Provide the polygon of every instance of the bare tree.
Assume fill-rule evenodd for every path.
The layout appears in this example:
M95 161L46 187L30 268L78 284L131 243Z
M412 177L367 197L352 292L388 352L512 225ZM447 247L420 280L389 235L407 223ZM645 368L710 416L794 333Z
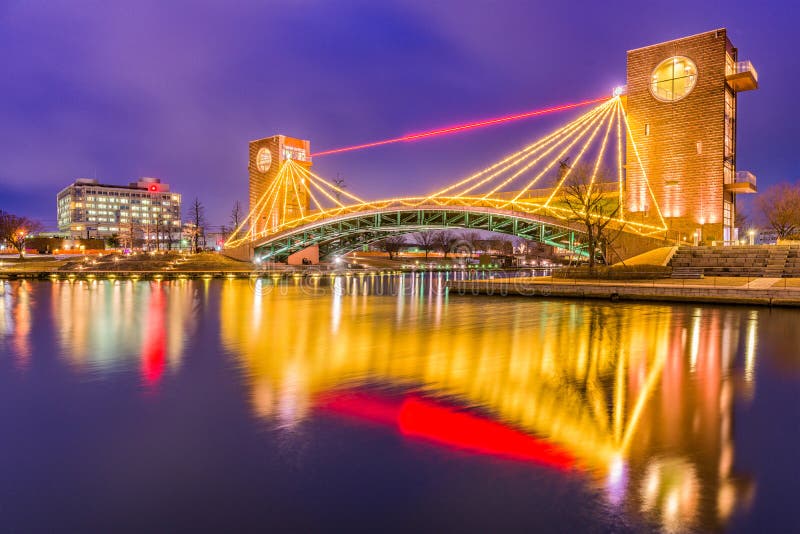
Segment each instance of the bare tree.
M347 188L344 178L340 178L340 174L337 172L337 178L333 180L333 184L339 189L342 190ZM341 202L341 192L334 189L333 193L337 201Z
M143 230L141 224L134 222L133 218L129 218L128 222L124 224L121 229L120 242L122 247L133 250L141 240L137 235L142 234Z
M41 231L42 227L41 223L23 216L19 216L5 212L0 209L0 239L9 243L12 247L18 251L20 259L24 257L25 241L35 232Z
M204 235L205 217L204 213L205 209L203 205L196 196L189 208L189 220L193 225L190 236L191 240L192 252L196 253L198 250L201 236Z
M779 239L784 239L797 233L800 229L800 185L782 183L772 186L758 196L757 205L769 226L776 232Z
M447 258L448 253L451 252L460 240L459 236L448 230L443 230L434 233L434 246L443 252L443 257Z
M171 251L175 242L175 228L174 221L165 221L165 229L166 231L164 235L166 242L167 250Z
M593 180L594 169L590 166L581 165L573 168L561 191L561 201L569 209L568 220L580 223L586 229L587 241L589 270L594 271L596 260L595 255L599 246L607 247L618 236L622 229L613 235L608 230L608 226L615 218L620 208L618 201L610 196L604 193L602 185L605 173L596 173Z
M474 253L477 247L478 242L481 240L481 236L480 232L473 230L463 230L460 235L461 241L469 247L470 253Z
M230 221L233 231L239 228L245 214L240 201L236 200L231 211L230 216Z
M389 254L389 259L393 259L395 254L399 252L402 247L406 245L405 236L397 234L393 234L388 236L380 241L376 242L376 246L381 250Z
M416 243L425 253L425 258L427 259L430 251L435 248L435 244L436 236L434 232L427 231L423 231L418 233L413 237Z

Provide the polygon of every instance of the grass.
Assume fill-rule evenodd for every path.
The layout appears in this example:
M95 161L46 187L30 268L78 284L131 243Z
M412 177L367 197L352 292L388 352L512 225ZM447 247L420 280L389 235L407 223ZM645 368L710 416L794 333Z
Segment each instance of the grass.
M35 258L21 261L0 260L0 272L86 272L109 271L145 271L158 272L175 271L179 272L198 271L253 271L252 263L239 261L218 254L206 252L193 255L185 255L173 252L154 255L143 253L126 256L114 253L94 258L81 256L67 259L45 258Z

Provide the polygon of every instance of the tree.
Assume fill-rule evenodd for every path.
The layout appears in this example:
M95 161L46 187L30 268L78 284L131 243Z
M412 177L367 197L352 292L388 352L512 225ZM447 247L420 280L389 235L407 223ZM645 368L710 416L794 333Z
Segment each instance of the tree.
M189 208L189 220L192 225L190 238L191 240L192 252L195 253L198 251L201 234L204 235L205 216L204 215L204 206L196 196Z
M394 255L399 252L402 247L406 245L405 236L396 234L393 234L381 240L376 243L379 249L389 254L389 259L393 259Z
M768 189L757 197L757 205L769 225L777 234L778 238L784 239L797 233L800 229L800 185L783 183L769 187Z
M435 243L436 237L434 232L430 232L422 231L424 232L417 233L414 237L414 239L417 244L425 253L425 258L427 259L430 251L435 247Z
M141 236L143 235L143 229L141 225L132 218L130 218L121 228L120 243L122 247L132 250L136 248L137 244L141 244L143 240Z
M341 202L341 196L342 190L346 189L347 187L345 183L345 179L340 177L339 173L337 173L337 178L333 180L333 184L335 185L338 190L334 189L334 195L337 201Z
M5 241L18 251L20 259L24 257L25 241L35 232L41 231L42 227L41 223L35 221L23 216L19 216L0 210L0 239Z
M477 247L478 243L481 239L481 233L475 230L463 230L460 235L461 240L469 249L470 254L474 253Z
M231 211L230 216L230 221L233 231L237 230L242 222L244 215L245 215L240 201L236 200Z
M120 247L120 238L118 233L113 233L112 235L106 238L105 243L108 248L115 249Z
M167 250L172 250L172 247L175 242L175 228L174 221L165 221L164 227L165 231L164 236L166 240Z
M435 247L442 251L444 258L447 258L447 254L452 251L454 247L458 244L460 238L450 230L443 230L434 233L434 241Z
M596 261L595 255L599 245L606 247L620 234L621 228L613 237L608 230L608 226L614 219L620 208L619 204L616 199L605 194L603 190L604 173L595 173L593 167L584 165L573 167L571 172L561 189L561 200L568 209L568 220L579 223L586 229L587 241L589 270L593 273Z

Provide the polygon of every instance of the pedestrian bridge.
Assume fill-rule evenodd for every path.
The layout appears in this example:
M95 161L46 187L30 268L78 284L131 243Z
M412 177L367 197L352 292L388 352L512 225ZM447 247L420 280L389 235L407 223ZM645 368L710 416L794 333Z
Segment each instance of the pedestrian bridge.
M589 224L600 221L608 223L608 229L643 237L664 236L667 227L651 189L632 192L625 189L623 154L626 145L627 119L619 96L615 96L559 129L480 171L427 196L374 200L365 200L314 173L307 163L285 160L275 178L245 220L225 243L226 253L240 257L255 257L265 261L286 261L291 254L318 245L321 258L347 253L391 235L440 229L486 230L537 241L588 256L587 239ZM649 205L649 213L628 213L632 198L642 206ZM632 137L627 137L638 159L638 151Z
M377 202L357 210L342 210L337 214L312 215L295 226L253 241L251 245L258 257L272 261L283 261L290 255L311 246L320 246L320 258L345 254L391 235L439 229L460 229L483 230L511 235L544 243L579 253L585 249L580 240L581 228L575 223L541 213L536 213L536 206L522 203L507 207L500 200L478 202L478 199L440 198Z

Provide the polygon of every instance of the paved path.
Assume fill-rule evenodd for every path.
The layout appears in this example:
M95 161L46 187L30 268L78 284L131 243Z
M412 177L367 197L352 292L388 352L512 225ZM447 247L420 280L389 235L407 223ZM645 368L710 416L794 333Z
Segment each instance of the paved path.
M746 287L754 289L766 289L770 288L777 282L781 280L780 278L757 278L747 283Z

